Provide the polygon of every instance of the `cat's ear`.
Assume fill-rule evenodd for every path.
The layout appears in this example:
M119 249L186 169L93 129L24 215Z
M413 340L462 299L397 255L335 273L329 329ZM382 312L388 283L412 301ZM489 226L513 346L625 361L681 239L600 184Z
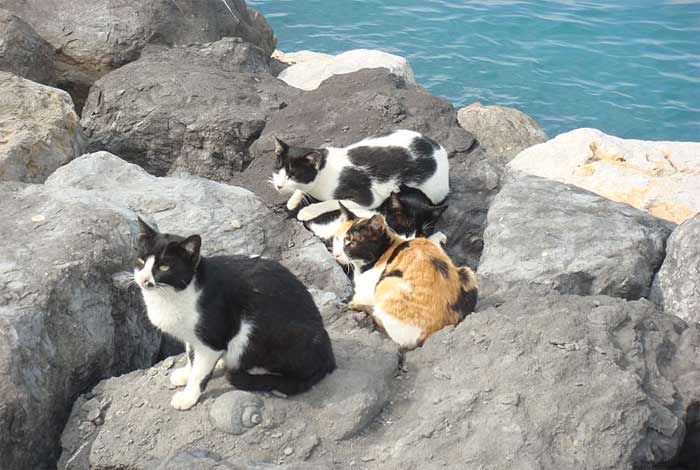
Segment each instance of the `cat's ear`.
M139 239L143 241L151 240L157 236L158 232L152 228L139 216L137 217L139 224L140 230L140 234Z
M345 221L350 221L354 220L358 217L346 207L340 201L338 202L339 206L342 220Z
M374 230L381 230L384 228L385 224L383 217L379 214L374 214L369 220L369 227Z
M289 145L280 139L276 136L273 136L274 141L275 145L275 154L278 158L286 155L289 148Z
M305 155L304 158L306 161L314 166L316 170L320 170L322 160L322 156L320 152L315 150Z
M402 206L401 200L400 199L398 193L394 192L392 192L389 197L388 205L390 209L397 211L401 210Z
M431 218L434 220L438 219L446 210L448 207L448 205L441 205L439 206L434 206L431 210Z
M200 255L201 241L201 237L198 235L193 235L180 242L180 246L186 251L193 261L197 261Z

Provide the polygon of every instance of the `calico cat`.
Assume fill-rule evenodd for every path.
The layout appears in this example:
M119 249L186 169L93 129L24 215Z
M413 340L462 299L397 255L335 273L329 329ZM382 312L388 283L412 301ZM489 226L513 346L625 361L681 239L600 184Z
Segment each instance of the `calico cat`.
M375 215L368 219L358 217L341 203L342 222L333 240L333 254L340 263L353 266L354 295L349 307L370 313L377 324L403 349L412 349L420 345L433 333L448 325L456 324L473 311L476 305L478 292L474 273L467 267L457 268L443 250L434 243L424 238L405 240L399 237L388 228L380 215Z
M334 210L338 210L338 200L343 200L348 208L355 209L373 209L379 207L393 192L397 192L402 184L422 191L432 204L440 204L446 197L449 191L449 168L447 152L439 144L417 132L408 130L398 130L387 134L370 137L344 148L309 148L290 146L275 136L275 147L276 161L271 182L279 193L292 193L287 203L287 208L294 211L300 204L306 194L321 202L304 207L297 214L298 220L307 221Z
M200 255L201 239L199 235L185 237L156 231L139 218L141 231L134 280L141 289L150 321L161 330L186 343L188 365L174 371L170 378L173 385L186 387L173 396L171 406L183 411L194 406L203 392L218 361L221 357L229 380L237 389L255 391L278 391L288 395L304 392L336 368L330 340L317 307L304 285L288 270L276 262L258 257L232 256L204 257Z
M447 205L435 205L419 190L401 185L398 192L392 192L388 199L383 202L375 211L367 209L355 209L355 214L369 219L376 213L381 214L389 227L400 236L407 239L419 237L426 237L430 235L437 220L447 208ZM327 243L331 241L341 223L341 210L336 210L321 215L303 223L305 227Z

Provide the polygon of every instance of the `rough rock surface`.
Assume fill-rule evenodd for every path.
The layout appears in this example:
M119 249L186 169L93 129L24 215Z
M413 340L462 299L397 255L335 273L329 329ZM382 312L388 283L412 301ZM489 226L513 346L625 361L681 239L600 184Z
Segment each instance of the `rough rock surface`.
M81 154L85 140L69 95L63 91L36 83L7 72L0 72L0 181L13 180L27 182L42 182L57 168Z
M562 134L547 142L530 148L519 154L509 165L511 169L575 185L602 195L609 199L626 203L647 211L657 217L679 223L700 212L700 159L700 142L674 142L627 140L607 135L598 130L584 128Z
M56 58L59 86L69 91L73 97L79 111L92 83L103 75L127 63L137 59L147 44L178 45L216 41L224 37L239 37L262 48L268 56L273 52L276 41L271 29L262 15L248 8L243 0L181 0L174 2L167 0L0 0L0 8L5 8L27 21L43 37L50 43L57 52Z
M355 49L330 57L308 58L308 51L305 55L304 59L283 70L278 76L281 80L294 87L308 91L316 89L324 81L334 75L345 74L368 68L385 68L391 73L402 78L409 83L415 84L415 77L412 69L407 60L402 57L377 50L361 49Z
M268 58L260 49L235 39L225 39L212 44L169 49L160 47L147 50L141 58L103 77L92 87L83 114L82 124L88 137L90 151L107 150L141 166L151 173L160 176L171 174L188 173L220 181L229 181L234 174L244 169L250 161L249 147L262 131L271 113L285 106L290 98L300 93L268 74Z
M233 183L246 187L271 204L282 204L286 199L276 193L269 182L274 160L274 145L272 136L276 135L292 144L312 146L345 146L371 135L402 128L415 130L424 133L442 144L450 154L451 194L448 200L450 206L437 227L448 235L448 250L456 262L476 265L482 248L481 235L488 205L499 186L499 172L484 153L474 147L474 137L457 124L455 111L449 103L428 93L422 87L411 84L383 69L366 69L357 72L333 76L324 82L318 89L304 93L289 101L288 106L273 115L260 137L250 148L255 159L244 173L235 176Z
M53 85L55 81L54 51L50 44L38 35L25 21L6 10L0 8L0 71L9 72L36 82L48 85Z
M547 135L531 117L516 109L493 105L485 106L477 102L458 110L457 116L459 124L474 135L479 144L498 161L499 166L503 167L521 151L534 145L547 141Z
M675 229L667 241L666 252L666 257L661 268L657 274L652 289L652 299L662 305L666 313L678 316L689 322L696 323L700 322L700 214L686 221Z
M234 392L217 378L201 403L187 413L169 409L168 363L102 382L91 394L78 400L62 439L64 450L59 468L122 468L137 469L153 468L152 461L177 462L183 469L204 468L220 462L223 468L234 468L240 457L267 464L283 463L294 468L427 469L451 468L516 469L619 469L648 468L664 462L690 466L700 455L689 444L696 436L693 411L700 400L700 330L675 317L660 314L652 303L642 300L631 302L607 297L543 296L524 290L502 305L471 315L455 328L446 328L429 339L423 347L408 354L396 378L396 354L386 350L386 342L360 328L351 329L348 314L337 313L335 323L326 318L339 360L339 369L310 392L286 400L259 393L251 410L249 393ZM251 426L238 435L215 430L209 415L220 399ZM366 403L384 403L380 414L360 425L357 419ZM94 425L87 414L100 402L110 403ZM389 394L366 394L365 390L389 385ZM355 429L344 437L338 428Z
M488 214L488 224L484 234L484 250L479 267L479 274L488 277L506 287L518 284L529 285L542 285L561 293L585 295L602 294L632 299L647 297L654 275L663 262L665 241L672 231L673 224L656 218L631 206L614 202L574 186L527 175L508 180L494 200Z
M0 237L3 241L0 253L0 435L1 467L9 469L53 469L58 456L60 434L75 398L103 378L148 366L155 360L160 344L160 337L147 320L139 298L134 293L116 288L112 278L113 273L132 265L131 237L138 235L138 225L133 213L84 191L61 187L6 182L0 184Z
M347 277L322 244L300 225L273 213L253 194L244 189L194 177L185 178L155 177L141 168L106 152L99 152L82 156L56 171L47 181L47 185L56 188L79 188L124 207L128 207L156 223L161 231L182 234L200 233L203 238L202 250L205 255L228 254L260 255L280 260L308 286L337 293L341 297L349 294L350 285Z

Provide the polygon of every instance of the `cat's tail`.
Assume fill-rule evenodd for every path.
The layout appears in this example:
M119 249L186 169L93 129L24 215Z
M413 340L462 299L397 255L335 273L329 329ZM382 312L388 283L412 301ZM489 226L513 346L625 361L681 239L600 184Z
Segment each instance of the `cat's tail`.
M319 369L309 377L301 378L279 375L267 374L257 375L248 373L244 371L235 371L227 370L226 373L227 380L235 387L240 390L249 391L266 391L270 392L275 390L289 396L294 395L308 391L311 387L323 379L326 375L331 373L335 368L335 362L329 367Z
M464 266L457 268L461 285L461 289L457 299L452 308L463 318L475 311L478 299L478 288L476 274L468 267Z

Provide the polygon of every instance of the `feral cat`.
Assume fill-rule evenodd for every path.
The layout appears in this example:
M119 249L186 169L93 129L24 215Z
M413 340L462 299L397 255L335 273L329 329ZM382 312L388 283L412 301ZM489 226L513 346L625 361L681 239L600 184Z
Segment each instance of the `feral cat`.
M408 130L398 130L387 134L370 137L344 148L307 148L290 146L275 136L276 160L272 180L274 187L281 193L292 193L287 204L289 211L297 208L306 194L321 202L302 208L297 215L298 220L307 221L338 208L337 200L343 200L346 206L354 210L359 208L372 209L379 207L393 192L397 192L402 184L422 191L432 204L440 204L446 197L449 191L449 168L447 152L439 144L417 132Z
M381 214L390 228L400 236L407 239L419 237L426 237L430 235L437 220L446 209L447 205L435 205L419 190L402 185L399 192L392 192L388 199L383 202L375 211L367 209L356 209L355 214L369 219L376 213ZM311 231L325 242L331 241L341 223L341 210L336 210L321 215L304 223L305 227Z
M340 203L343 220L333 241L333 254L339 262L353 265L354 296L349 307L371 314L378 326L384 330L392 340L404 349L412 349L420 345L433 333L448 325L456 324L473 311L477 301L476 275L467 267L457 268L441 248L424 237L406 241L389 230L380 214L369 218L359 218Z
M174 395L170 404L176 409L183 410L193 407L203 392L218 360L222 357L228 380L240 390L263 391L277 390L288 395L304 392L336 368L330 340L317 307L304 285L288 270L276 262L257 257L233 256L204 257L200 255L201 238L198 234L187 237L157 232L139 218L141 230L134 280L140 286L150 321L161 330L185 342L187 350L187 366L174 371L171 376L172 384L186 387Z

